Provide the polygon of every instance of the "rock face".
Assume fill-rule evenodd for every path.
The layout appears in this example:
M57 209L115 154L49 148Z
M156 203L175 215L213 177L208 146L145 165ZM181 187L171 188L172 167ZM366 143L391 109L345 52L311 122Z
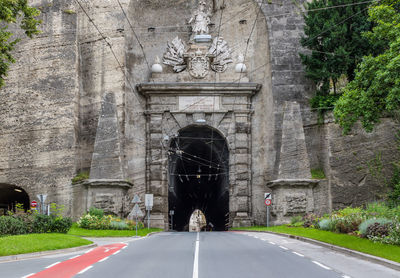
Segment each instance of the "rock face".
M286 221L290 216L306 212L321 212L380 199L385 188L368 174L366 163L381 152L383 164L388 165L397 155L395 144L395 124L385 118L373 133L368 134L357 127L350 136L342 136L340 128L329 119L322 125L317 124L317 115L308 107L314 86L305 78L298 52L304 52L299 43L304 24L299 6L288 0L278 4L251 0L208 0L205 5L211 8L209 35L213 38L222 37L232 59L222 73L204 67L218 51L218 46L205 61L201 47L186 52L192 55L191 69L204 73L196 80L187 70L177 73L170 66L162 65L162 73L151 73L152 62L166 52L167 44L178 37L190 48L193 33L188 22L198 5L198 1L162 0L121 0L121 6L109 0L80 1L86 12L72 0L53 1L33 0L32 4L42 10L42 34L33 39L22 39L15 52L17 63L12 65L5 87L0 90L0 183L19 186L27 192L32 201L38 193L48 194L48 201L66 205L65 213L77 217L93 205L122 216L127 215L134 205L130 201L135 194L155 193L154 202L158 212L151 221L168 228L168 188L171 175L165 135L172 136L184 128L201 124L218 129L227 141L229 152L229 225L263 224L265 220L264 192L275 190L277 195L273 202L276 223ZM71 185L71 179L81 171L90 171L90 182L77 185ZM327 179L317 182L310 181L310 169L323 168ZM258 93L251 95L240 94L243 84L258 84ZM186 108L195 97L206 97L193 112ZM235 72L240 54L244 57L247 73ZM140 84L147 84L152 93L139 93ZM294 183L270 183L279 180L298 180ZM15 28L17 36L23 36ZM284 193L292 190L292 196Z

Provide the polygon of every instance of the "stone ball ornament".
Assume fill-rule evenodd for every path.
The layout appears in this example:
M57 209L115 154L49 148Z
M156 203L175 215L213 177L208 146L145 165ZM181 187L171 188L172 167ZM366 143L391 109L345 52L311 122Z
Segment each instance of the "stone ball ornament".
M155 59L155 61L151 68L152 73L162 73L163 71L163 67L162 67L160 58L157 56Z
M242 54L239 54L238 57L238 62L235 67L235 72L238 73L245 73L247 70L247 68L245 64L244 63L244 58Z

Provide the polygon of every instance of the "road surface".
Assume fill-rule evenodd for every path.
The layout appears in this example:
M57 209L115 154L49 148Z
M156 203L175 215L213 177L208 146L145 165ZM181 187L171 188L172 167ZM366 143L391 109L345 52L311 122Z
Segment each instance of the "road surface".
M67 277L90 278L112 277L119 278L129 277L152 278L196 278L233 277L248 278L257 277L280 278L337 278L400 277L400 272L386 267L335 252L326 248L295 240L275 235L263 233L231 232L208 232L196 233L174 232L164 232L141 239L130 238L118 239L105 239L98 241L99 247L85 252L52 256L20 261L0 263L0 277L12 278L17 277L48 278Z

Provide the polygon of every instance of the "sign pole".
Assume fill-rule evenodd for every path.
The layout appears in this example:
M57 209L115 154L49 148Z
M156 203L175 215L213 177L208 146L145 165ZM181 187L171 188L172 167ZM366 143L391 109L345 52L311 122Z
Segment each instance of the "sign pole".
M150 212L151 211L147 210L147 227L149 230L150 226L150 222L149 224L150 220Z
M137 213L135 218L136 220L136 236L138 236L138 231L137 233L138 229L138 223L137 225L138 220Z
M269 226L269 206L267 206L267 222L266 223L268 228Z

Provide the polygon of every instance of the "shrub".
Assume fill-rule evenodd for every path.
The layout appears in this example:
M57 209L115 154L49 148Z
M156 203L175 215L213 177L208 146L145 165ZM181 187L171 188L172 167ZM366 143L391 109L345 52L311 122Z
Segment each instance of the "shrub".
M362 222L359 226L359 230L360 234L364 237L367 237L368 233L368 227L376 223L383 225L387 223L391 223L391 221L385 218L371 218Z
M56 233L67 233L71 227L72 225L72 219L67 217L53 217L52 220L51 224L50 231Z
M5 235L16 235L23 234L27 233L27 226L23 220L17 217L11 216L0 216L0 235L4 236Z
M373 217L378 218L384 218L393 219L396 215L400 215L400 206L395 207L391 208L389 206L382 202L374 202L376 203L371 203L366 206L365 213L368 219Z
M87 179L89 179L89 172L85 171L87 172L82 172L78 173L71 181L73 185L74 184L78 183Z
M130 229L128 225L125 221L111 221L110 224L110 229L117 230L128 230Z
M102 218L104 215L104 211L102 209L94 208L96 207L91 207L89 210L89 214L92 216L97 216L95 217Z
M34 218L32 225L32 232L35 233L46 233L51 232L52 223L52 219L50 216L42 214L36 214L35 213Z
M335 222L331 219L321 219L323 220L319 221L318 226L320 230L329 231L333 231L335 228Z
M324 173L323 169L318 168L316 169L311 169L311 173L312 179L326 179L325 173Z
M304 222L302 221L303 217L299 215L297 216L293 216L291 219L290 225L293 226L302 226Z
M367 237L384 237L388 236L392 225L392 223L390 222L382 224L376 222L368 226L367 231Z
M341 233L353 233L357 231L358 231L359 226L362 222L363 221L363 217L359 214L351 214L340 218L336 218L335 221L335 231Z
M303 226L304 227L308 228L309 227L316 227L318 225L319 219L316 214L311 213L307 213L303 218L304 223Z

